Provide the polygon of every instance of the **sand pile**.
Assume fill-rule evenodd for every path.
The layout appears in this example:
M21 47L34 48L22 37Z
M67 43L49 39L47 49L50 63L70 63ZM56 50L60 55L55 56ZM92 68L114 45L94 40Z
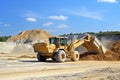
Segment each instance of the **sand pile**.
M7 42L13 42L24 43L28 43L37 41L41 42L39 41L44 41L48 40L48 39L51 35L46 31L39 29L35 29L37 30L31 30L23 31L17 35L12 37L7 40Z
M0 58L1 56L6 57L15 57L15 58L20 56L21 57L25 58L27 57L25 56L30 57L32 56L30 55L35 56L31 54L35 54L34 51L33 46L32 48L32 44L36 43L37 42L47 42L49 37L51 37L51 35L46 31L44 31L40 29L35 29L37 30L33 30L23 31L17 35L12 37L7 40L7 42L0 42Z
M113 42L113 44L111 44L111 48L104 54L97 54L96 52L96 54L88 52L84 53L86 54L81 54L81 58L79 59L84 60L120 60L120 40L118 41Z
M18 44L14 42L1 42L0 45L0 53L22 53L20 54L25 53L34 53L34 50L32 46L28 44Z
M118 54L120 54L120 40L115 42L114 41L112 48L111 46L111 51L113 51Z

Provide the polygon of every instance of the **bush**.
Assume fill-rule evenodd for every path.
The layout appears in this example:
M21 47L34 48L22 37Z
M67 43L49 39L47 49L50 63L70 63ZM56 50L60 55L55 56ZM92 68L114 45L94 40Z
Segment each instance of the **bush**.
M3 42L8 41L6 40L12 36L0 36L0 42Z

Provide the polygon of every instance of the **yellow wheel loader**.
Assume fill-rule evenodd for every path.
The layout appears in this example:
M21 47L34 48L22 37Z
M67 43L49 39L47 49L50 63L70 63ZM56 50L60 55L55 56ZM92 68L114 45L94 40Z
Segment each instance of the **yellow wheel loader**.
M90 35L86 35L83 39L79 39L73 42L71 42L68 46L67 42L67 38L63 37L53 37L49 38L49 44L45 43L37 43L33 45L34 50L37 54L37 57L38 61L44 61L48 58L52 58L54 60L58 62L65 62L67 58L69 58L73 61L78 61L80 56L80 55L77 50L76 52L75 49L81 45L82 45L86 48L87 48L88 51L93 51L99 53L105 53L106 50L102 49L105 48L99 44L100 43L96 40L94 39L96 38Z

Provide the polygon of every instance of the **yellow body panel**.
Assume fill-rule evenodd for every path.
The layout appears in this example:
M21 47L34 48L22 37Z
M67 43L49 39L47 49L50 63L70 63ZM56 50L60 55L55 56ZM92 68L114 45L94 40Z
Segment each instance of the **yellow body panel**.
M56 48L57 47L53 44L50 44L50 45L46 43L37 43L33 45L34 49L35 52L39 52L41 55L48 56L52 56L54 52L54 51Z
M79 39L75 41L70 43L70 45L61 46L60 43L56 44L57 45L53 44L41 43L37 43L33 45L34 50L35 52L39 52L42 56L44 56L48 58L53 58L55 53L59 51L57 50L64 50L66 53L67 57L71 57L73 53L73 52L78 46L83 45L88 51L92 51L98 53L105 53L106 49L105 51L105 47L103 50L103 45L100 44L96 39L96 38L90 35L87 35L83 38L85 39Z

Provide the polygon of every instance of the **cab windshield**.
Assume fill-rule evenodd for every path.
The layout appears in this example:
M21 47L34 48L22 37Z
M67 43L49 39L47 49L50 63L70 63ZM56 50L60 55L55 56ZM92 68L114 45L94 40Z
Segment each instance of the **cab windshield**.
M50 44L53 44L57 45L58 43L62 46L66 46L67 44L67 39L65 38L50 38L49 41Z

